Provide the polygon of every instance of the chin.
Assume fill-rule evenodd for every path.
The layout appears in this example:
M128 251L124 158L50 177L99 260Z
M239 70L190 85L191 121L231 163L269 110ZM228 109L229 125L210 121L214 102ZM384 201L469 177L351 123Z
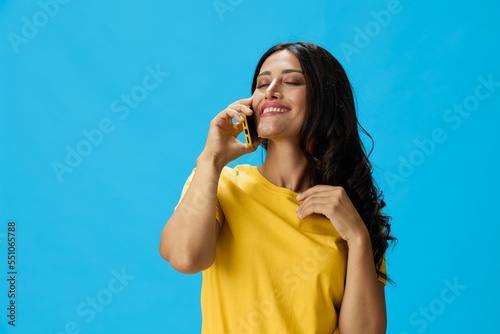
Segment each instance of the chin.
M273 124L267 124L264 126L259 126L257 129L257 133L258 133L260 137L267 139L271 139L271 137L278 136L284 132L287 129L282 126L276 126Z

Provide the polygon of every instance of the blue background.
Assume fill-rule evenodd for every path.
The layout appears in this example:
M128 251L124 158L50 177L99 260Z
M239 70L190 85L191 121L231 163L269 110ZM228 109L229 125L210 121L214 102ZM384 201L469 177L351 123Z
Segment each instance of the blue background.
M0 271L1 333L199 333L201 320L199 306L200 275L177 274L157 253L160 233L178 200L182 186L204 144L210 119L232 101L249 96L252 72L261 54L276 42L304 40L318 43L332 52L346 68L357 96L360 121L375 139L375 149L371 157L399 243L388 255L388 270L397 285L387 287L388 333L482 333L497 328L498 275L499 217L494 212L499 196L498 164L500 85L498 3L492 0L443 2L427 0L375 1L266 1L262 0L144 1L131 4L117 1L0 1ZM7 222L17 222L17 327L7 326ZM68 150L79 149L86 154L61 173L53 168L67 163ZM262 151L238 160L243 163L261 164ZM137 104L129 108L121 99L124 94L135 94ZM453 106L465 104L469 111L461 116L453 111ZM85 130L95 134L94 145L85 144ZM147 75L153 69L162 73L157 82ZM103 121L108 133L96 134ZM91 312L92 298L99 304ZM496 84L483 85L488 79Z

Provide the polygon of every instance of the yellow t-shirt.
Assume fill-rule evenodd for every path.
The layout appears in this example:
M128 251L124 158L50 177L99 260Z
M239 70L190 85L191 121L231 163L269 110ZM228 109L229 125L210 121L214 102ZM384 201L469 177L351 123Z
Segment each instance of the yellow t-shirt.
M275 185L262 176L256 166L240 165L233 169L225 167L221 174L218 189L217 219L222 225L217 244L216 259L211 267L203 271L201 301L203 334L294 333L306 334L311 333L327 334L338 333L337 326L339 310L344 292L347 258L347 246L329 220L321 215L312 215L303 220L298 219L295 210L299 203L296 199L297 193Z

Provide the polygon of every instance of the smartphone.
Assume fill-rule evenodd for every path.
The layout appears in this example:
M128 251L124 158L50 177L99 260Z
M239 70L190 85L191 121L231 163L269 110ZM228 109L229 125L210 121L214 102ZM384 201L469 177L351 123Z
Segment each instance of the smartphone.
M244 120L243 125L243 129L246 142L247 146L253 146L253 144L258 137L257 131L255 123L254 115L248 116L242 112L242 116ZM249 108L251 109L251 105Z

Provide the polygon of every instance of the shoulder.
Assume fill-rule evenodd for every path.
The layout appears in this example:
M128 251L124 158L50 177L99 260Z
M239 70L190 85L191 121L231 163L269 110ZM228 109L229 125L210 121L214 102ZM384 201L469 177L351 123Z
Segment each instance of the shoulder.
M233 191L229 189L247 189L250 187L254 187L260 183L257 171L256 173L257 167L249 165L238 165L234 167L224 167L221 173L219 180L219 190L224 189Z
M221 173L221 179L231 180L235 180L243 178L252 177L254 174L254 169L257 167L246 164L242 165L238 165L234 167L227 167L229 166L224 167Z

